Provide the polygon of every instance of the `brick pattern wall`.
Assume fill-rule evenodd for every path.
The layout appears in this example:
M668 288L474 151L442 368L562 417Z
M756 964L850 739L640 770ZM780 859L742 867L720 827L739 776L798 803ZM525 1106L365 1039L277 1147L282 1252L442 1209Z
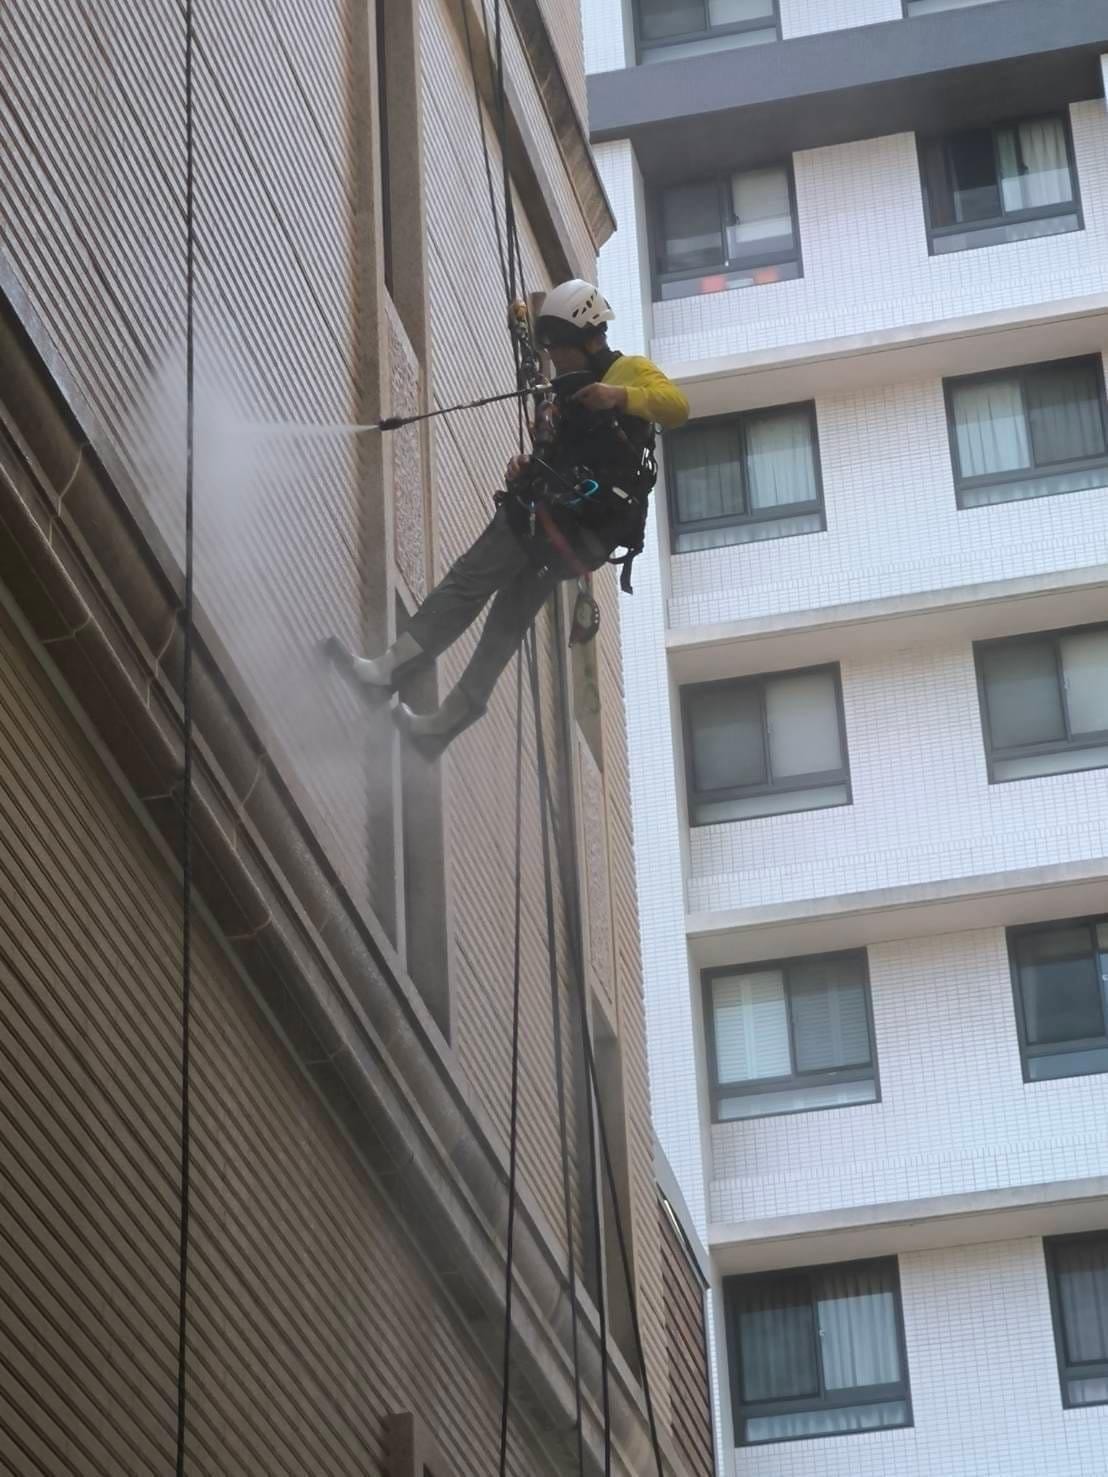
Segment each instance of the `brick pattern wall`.
M1102 101L1076 104L1070 110L1085 226L1081 232L930 257L928 253L915 136L903 134L797 153L794 164L804 277L793 281L655 304L653 353L664 363L676 363L917 324L1103 292L1108 234L1108 118Z
M1108 1407L1066 1411L1062 1409L1042 1244L1031 1239L904 1256L899 1259L914 1427L896 1431L766 1446L737 1451L734 1468L745 1477L960 1477L1100 1477L1108 1467Z
M712 1130L712 1219L735 1222L837 1208L1108 1175L1108 1075L1095 1075L1037 1083L1023 1082L1005 930L989 929L870 946L869 961L881 1102L848 1108L715 1125Z

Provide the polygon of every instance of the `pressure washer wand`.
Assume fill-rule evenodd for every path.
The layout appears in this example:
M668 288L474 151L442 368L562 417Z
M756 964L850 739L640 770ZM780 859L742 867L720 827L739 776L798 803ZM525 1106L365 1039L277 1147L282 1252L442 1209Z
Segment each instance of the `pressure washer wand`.
M535 393L547 390L551 387L543 382L529 387L482 398L405 417L389 417L362 429L383 432L396 430L418 422L464 410L472 410L508 400L521 399Z

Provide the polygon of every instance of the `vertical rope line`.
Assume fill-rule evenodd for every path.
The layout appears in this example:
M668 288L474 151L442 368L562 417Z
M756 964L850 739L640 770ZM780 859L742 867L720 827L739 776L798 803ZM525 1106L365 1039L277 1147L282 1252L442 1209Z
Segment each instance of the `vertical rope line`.
M518 1140L521 974L522 862L522 765L523 751L522 652L517 656L515 737L516 753L515 798L514 873L515 877L510 1115L508 1208L506 1239L505 1304L502 1358L502 1385L499 1442L499 1475L506 1477L510 1396L512 1324Z
M546 807L544 766L538 766L541 843L543 867L549 982L551 994L553 1041L567 1258L567 1276L570 1307L572 1362L574 1379L575 1421L579 1473L584 1477L585 1465L579 1337L578 1284L576 1266L576 1240L574 1236L566 1111L565 1067L550 836ZM543 745L541 696L538 683L535 628L533 623L525 639L537 744ZM604 1325L603 1300L601 1295L601 1335L606 1453L609 1445L607 1416L608 1392L606 1331ZM595 1160L592 1172L595 1187Z
M195 171L193 0L185 0L185 234L186 256L185 287L185 381L186 415L184 597L182 615L183 637L182 689L183 753L181 824L182 913L181 981L180 1191L176 1449L176 1475L183 1477L185 1461L185 1436L187 1405L187 1360L190 1197L192 901L192 825L193 745L192 682L194 595L195 303L195 220L194 197Z
M570 903L571 928L574 952L574 973L582 1025L582 1038L591 1100L594 1107L604 1170L613 1210L613 1219L627 1292L635 1351L640 1370L651 1442L658 1477L664 1477L664 1465L645 1356L636 1290L600 1096L595 1056L588 1027L585 974L583 929L576 901L575 881L561 836L548 780L543 786L563 889ZM540 738L537 757L541 775L547 768L545 750Z

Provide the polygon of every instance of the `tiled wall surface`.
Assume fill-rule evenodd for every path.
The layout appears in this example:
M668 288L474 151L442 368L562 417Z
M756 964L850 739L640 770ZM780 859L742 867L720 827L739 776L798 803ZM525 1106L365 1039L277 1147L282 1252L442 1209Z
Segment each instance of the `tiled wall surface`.
M779 0L781 30L783 39L900 19L904 16L901 0Z
M939 378L818 400L817 421L827 527L823 532L674 556L671 562L670 626L681 627L752 618L1092 566L1108 562L1108 490L1101 489L966 509L957 506L942 384Z
M1077 104L1070 109L1085 228L1081 232L930 257L928 253L915 135L907 133L799 153L793 157L804 277L792 281L655 304L653 353L664 363L679 363L944 320L1103 292L1108 267L1108 114L1102 100Z
M689 904L690 912L763 905L1108 856L1108 807L1103 769L994 785L988 784L973 656L969 639L950 647L909 649L881 661L844 660L841 665L853 804L838 808L695 828L691 831Z
M971 1477L1102 1477L1108 1469L1108 1407L1066 1411L1062 1407L1042 1246L1039 1240L1021 1240L899 1258L914 1426L903 1430L763 1446L737 1451L734 1469L738 1477Z
M1032 1084L1023 1081L1005 930L989 929L871 946L869 962L881 1102L855 1107L765 1118L713 1126L712 1219L723 1223L1073 1179L1108 1174L1108 1073Z

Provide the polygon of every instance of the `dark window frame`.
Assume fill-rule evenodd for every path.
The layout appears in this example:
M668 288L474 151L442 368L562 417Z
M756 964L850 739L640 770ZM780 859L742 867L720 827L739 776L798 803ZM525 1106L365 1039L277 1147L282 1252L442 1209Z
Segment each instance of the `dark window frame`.
M780 812L701 822L692 818L696 804L755 798L759 796L811 790L838 784L845 785L846 799L834 805L813 807L820 810L842 808L853 804L853 797L840 663L832 662L791 669L685 685L681 689L682 733L685 751L685 777L690 826L738 824L751 820L772 819L780 815L804 813L803 806L792 812ZM815 674L829 671L834 676L840 746L844 761L842 769L751 786L728 787L718 791L699 791L695 785L692 733L687 695L707 688L760 686L763 749L768 773L769 759L769 739L764 690L765 684L773 679Z
M1108 1406L1108 1400L1092 1402L1074 1402L1069 1398L1068 1383L1071 1379L1108 1377L1108 1361L1070 1365L1066 1357L1066 1339L1054 1252L1058 1246L1089 1241L1108 1241L1108 1229L1069 1235L1043 1238L1043 1247L1051 1307L1052 1321L1063 1409L1092 1410Z
M985 748L989 784L1019 783L1040 778L1056 778L1063 774L1087 773L1108 767L1098 763L1071 770L1058 771L1053 774L999 777L995 773L996 761L1029 758L1108 745L1108 729L1073 736L1071 728L1068 702L1060 651L1060 638L1074 634L1108 630L1108 621L1087 623L1059 629L1024 633L1014 636L994 638L973 644L983 741ZM1055 666L1061 702L1061 709L1067 735L1063 740L1051 740L998 750L992 740L984 670L983 653L997 646L1040 643L1044 641L1054 642Z
M1104 914L1052 920L1009 928L1006 937L1013 1002L1024 1083L1032 1085L1070 1080L1078 1076L1103 1076L1105 1072L1082 1072L1066 1076L1035 1078L1030 1075L1030 1061L1037 1057L1055 1057L1098 1049L1108 1050L1108 1011L1105 1012L1105 1031L1103 1036L1032 1045L1028 1039L1024 1003L1017 950L1020 939L1026 936L1066 928L1089 927L1092 933L1094 959L1097 952L1095 929L1100 924L1108 924L1108 911Z
M816 401L810 400L756 408L740 412L692 420L682 429L666 433L663 438L663 455L667 457L666 499L670 530L673 537L721 528L752 526L814 514L820 516L820 529L807 532L821 532L827 529ZM734 424L738 429L741 456L740 467L744 504L749 507L745 474L746 426L751 419L776 414L794 414L801 411L807 414L810 425L817 493L816 500L746 513L683 522L678 515L675 477L668 459L668 447L691 433ZM670 488L671 477L673 481L672 495Z
M907 1429L915 1426L903 1312L903 1301L898 1256L861 1258L843 1263L831 1263L733 1276L724 1279L724 1304L734 1430L736 1446L756 1447L855 1436L870 1436L881 1431ZM746 1404L742 1396L742 1373L735 1304L739 1289L746 1283L764 1285L767 1279L807 1281L811 1289L814 1276L831 1269L878 1267L891 1269L898 1351L903 1379L893 1385L860 1387L828 1396L824 1388L824 1375L818 1332L815 1327L815 1299L810 1296L810 1305L820 1393L819 1398L806 1397ZM742 1439L747 1419L780 1414L802 1414L815 1410L833 1410L868 1403L904 1402L908 1416L902 1425L855 1431L822 1432L816 1435L782 1436L752 1442ZM879 1393L866 1399L862 1391Z
M643 65L643 52L661 52L671 47L709 40L718 37L772 29L776 31L776 40L781 41L780 0L771 0L772 15L759 19L716 26L710 25L708 0L702 0L706 24L703 29L655 40L644 37L640 21L640 8L638 0L632 0L633 25L637 65Z
M760 164L692 179L676 179L653 190L648 210L653 302L662 301L661 292L663 285L675 282L694 281L702 277L797 262L797 276L786 280L801 280L805 274L793 159L790 154L785 160L773 159ZM664 240L663 197L668 188L716 185L721 251L726 249L726 228L729 221L731 181L735 176L757 172L763 169L784 169L787 178L794 250L761 253L757 261L745 260L731 264L723 255L718 262L697 268L665 271L662 266L662 248Z
M753 1096L796 1087L833 1085L873 1080L875 1091L874 1098L859 1104L830 1104L813 1107L773 1109L751 1116L758 1119L815 1112L845 1111L852 1107L867 1107L882 1100L867 948L823 952L741 965L711 967L701 972L701 991L712 1123L749 1122L753 1119L720 1118L718 1109L722 1099L740 1096ZM764 970L781 969L784 974L789 966L831 959L856 959L860 961L871 1059L867 1065L807 1072L795 1071L787 1076L727 1084L720 1084L715 1031L714 984L717 979ZM795 1066L795 1034L787 972L785 984L790 1055Z
M961 133L978 131L978 129L956 129L937 134L917 135L917 153L929 256L948 254L935 249L935 239L956 235L971 235L977 231L995 230L1008 224L1016 224L1071 214L1077 217L1077 232L1086 229L1069 111L1068 107L1063 110L1023 115L1015 118L1005 118L980 126L991 131L998 189L1001 177L997 147L997 134L1005 128L1017 128L1021 124L1051 120L1059 120L1063 127L1072 193L1071 201L1006 213L986 219L954 223L946 226L935 226L925 153L930 146L941 143L944 149L944 166L951 191L950 164L947 141ZM1016 244L1012 242L982 242L982 246ZM965 250L981 248L966 245Z
M982 487L1016 487L1028 482L1066 473L1108 468L1108 451L1096 457L1077 457L1041 465L1033 463L1026 468L967 477L962 474L954 413L954 393L964 385L1018 378L1025 423L1029 426L1025 380L1033 374L1057 365L1089 365L1095 367L1100 393L1100 411L1106 442L1108 442L1108 383L1105 378L1104 357L1097 353L1017 365L1007 368L951 377L943 380L944 400L956 500L959 509L968 511L997 506L991 503L968 503L962 500L966 491ZM1063 496L1069 489L1041 493L1035 496ZM1028 443L1034 456L1033 441L1028 428Z

